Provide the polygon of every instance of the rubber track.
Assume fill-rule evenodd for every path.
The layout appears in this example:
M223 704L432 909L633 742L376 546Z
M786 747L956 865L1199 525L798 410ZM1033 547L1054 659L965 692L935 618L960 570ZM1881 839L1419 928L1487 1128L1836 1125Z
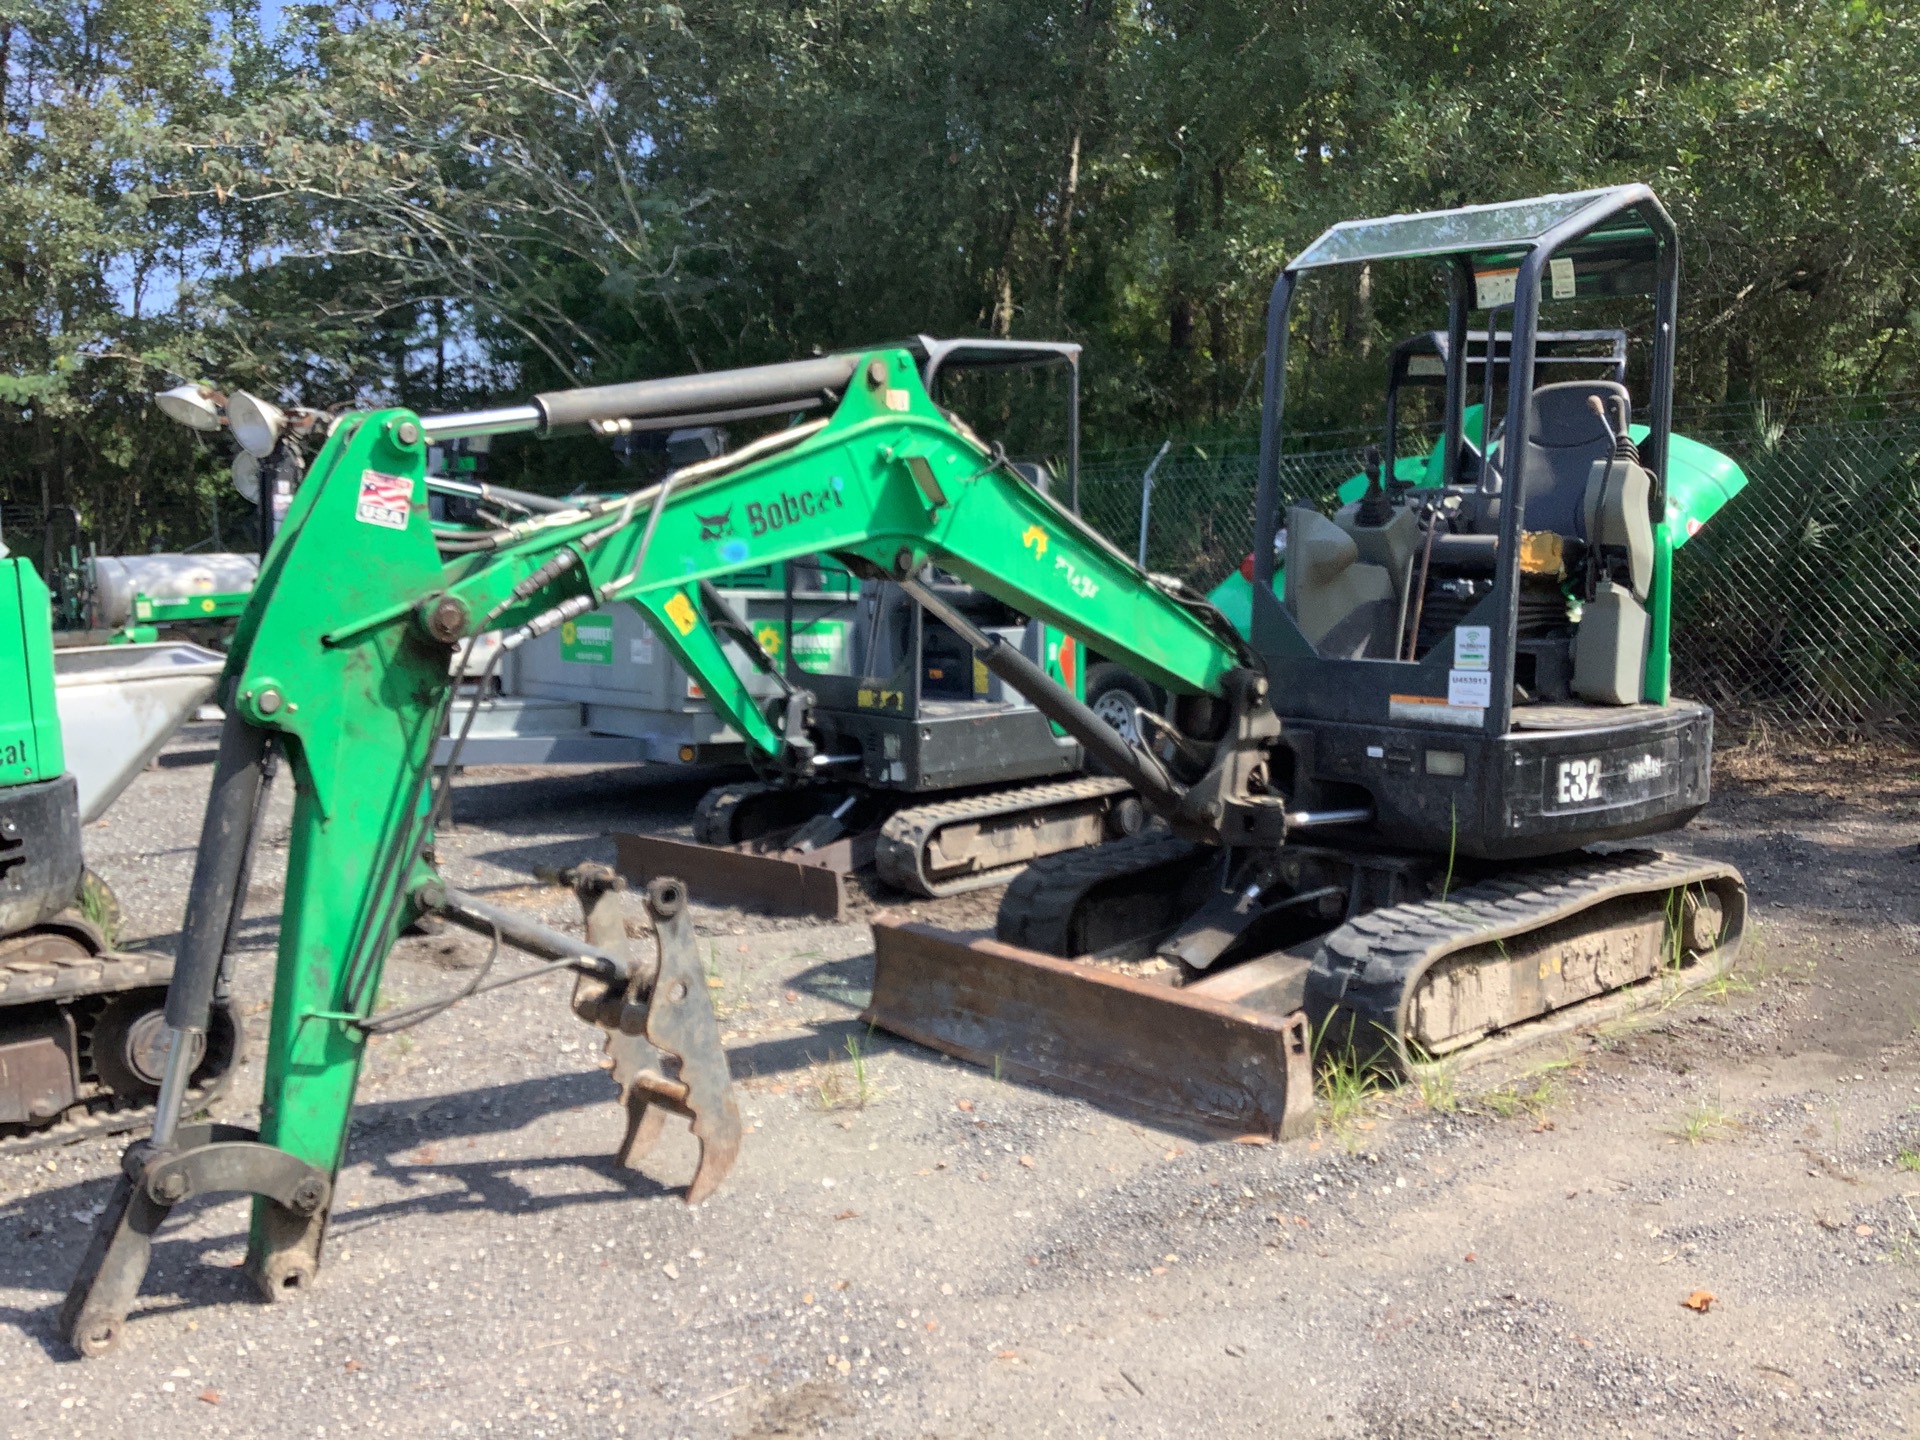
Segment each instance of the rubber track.
M1113 777L1089 777L1075 780L1025 786L905 808L894 813L883 825L874 850L878 876L894 887L934 899L995 885L1020 875L1032 862L1025 861L974 871L952 880L934 881L927 876L926 856L940 829L947 825L1040 811L1048 808L1128 793L1130 786Z
M172 957L152 957L110 952L101 955L61 957L43 962L11 961L0 955L0 1007L77 998L166 985L172 975Z
M151 1103L138 1104L114 1103L114 1097L107 1095L80 1102L55 1122L11 1135L0 1135L0 1157L54 1148L88 1139L150 1128L156 1106ZM232 1084L234 1069L229 1069L211 1085L189 1089L187 1113L203 1110L223 1097Z
M1317 1028L1336 1005L1354 1016L1356 1034L1392 1035L1398 1063L1409 1063L1400 1026L1403 1001L1424 972L1447 955L1542 928L1617 897L1672 891L1695 883L1731 881L1740 887L1741 906L1723 913L1723 930L1736 954L1745 922L1744 885L1735 869L1716 862L1660 852L1628 851L1582 856L1570 862L1521 870L1460 889L1444 899L1417 901L1370 911L1329 932L1317 945L1308 986L1309 1008ZM1731 960L1724 944L1713 959Z
M0 1027L6 1007L52 1001L56 1002L165 986L173 973L173 958L110 952L98 955L62 957L43 961L0 961ZM154 1104L129 1104L107 1093L80 1101L55 1122L0 1136L0 1156L29 1153L96 1137L135 1130L151 1125ZM233 1068L208 1085L189 1090L189 1101L200 1109L221 1097L232 1084Z
M759 795L773 792L777 787L760 782L717 786L707 791L698 802L692 823L693 838L698 844L721 846L731 844L730 831L731 812L744 802Z
M1010 887L1001 904L996 924L996 938L1005 943L1065 957L1069 953L1065 941L1076 911L1087 891L1098 884L1149 871L1192 856L1197 846L1163 832L1137 835L1085 850L1052 856L1031 865Z

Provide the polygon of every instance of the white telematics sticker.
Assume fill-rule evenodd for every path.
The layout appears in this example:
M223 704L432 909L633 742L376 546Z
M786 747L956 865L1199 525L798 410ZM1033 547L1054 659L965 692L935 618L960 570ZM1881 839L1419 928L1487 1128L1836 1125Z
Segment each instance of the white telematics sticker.
M1491 626L1459 626L1454 633L1454 668L1460 670L1486 670L1490 668Z

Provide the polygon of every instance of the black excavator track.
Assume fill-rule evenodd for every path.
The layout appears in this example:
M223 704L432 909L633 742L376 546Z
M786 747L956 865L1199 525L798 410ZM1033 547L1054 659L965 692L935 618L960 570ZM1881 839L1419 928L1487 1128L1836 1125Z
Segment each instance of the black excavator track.
M129 1059L129 1042L158 1023L144 1021L149 1012L157 1018L173 968L171 957L111 952L87 922L62 918L47 927L0 939L0 1044L24 1061L54 1059L43 1037L61 1036L60 1050L73 1066L70 1100L52 1115L0 1123L0 1155L25 1153L142 1128L152 1122L157 1088L137 1072L154 1062ZM196 1069L188 1099L194 1110L212 1103L227 1090L241 1055L240 1031L229 1007L215 1006L205 1057Z
M1108 777L1089 778L1028 785L903 808L885 820L877 840L874 857L879 877L896 888L933 899L1000 884L1018 876L1037 858L1077 850L1137 832L1144 821L1143 808L1124 781Z
M907 795L845 786L790 788L755 782L721 785L707 792L697 806L692 827L696 845L754 849L756 858L779 864L825 857L829 839L821 837L808 847L790 849L811 825L832 814L839 817L830 837L869 846L878 876L894 888L930 899L1006 883L1035 859L1131 835L1145 822L1144 810L1125 782L1109 777L1084 777L978 791L895 808ZM853 866L865 863L859 851L850 857ZM703 899L719 895L710 885Z
M693 838L698 844L723 846L754 840L769 833L800 825L822 809L822 797L818 792L755 782L720 785L708 790L697 804L692 823Z
M1705 980L1735 960L1746 924L1746 891L1738 872L1721 863L1668 853L1634 850L1572 857L1479 881L1439 898L1390 905L1353 917L1312 946L1306 1005L1319 1033L1350 1039L1357 1053L1404 1068L1459 1052L1492 1035L1668 973L1680 984Z
M1135 960L1150 952L1161 933L1171 929L1183 914L1182 897L1198 876L1200 886L1217 865L1217 852L1156 829L1083 852L1054 856L1030 866L1010 886L997 916L996 936L1001 942L1062 957L1096 955Z

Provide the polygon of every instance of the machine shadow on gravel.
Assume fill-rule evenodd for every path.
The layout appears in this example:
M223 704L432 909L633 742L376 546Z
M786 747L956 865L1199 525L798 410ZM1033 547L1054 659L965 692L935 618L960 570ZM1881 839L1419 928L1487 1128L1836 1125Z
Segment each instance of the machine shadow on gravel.
M452 790L454 823L508 824L564 809L570 821L577 822L603 812L619 827L654 818L681 826L699 798L718 776L734 772L705 767L677 769L638 766L611 771L596 771L575 776L543 774L521 779L486 779L483 772L469 772L456 778Z
M395 1216L447 1217L483 1210L505 1215L531 1216L588 1205L674 1198L684 1187L663 1185L639 1171L619 1167L608 1154L593 1153L447 1162L409 1161L390 1153L371 1157L372 1179L404 1186L452 1181L459 1187L367 1205L349 1204L333 1213L332 1237L340 1243ZM132 1315L136 1319L235 1303L267 1304L241 1269L211 1258L244 1249L247 1235L246 1210L232 1195L223 1195L181 1209L188 1214L226 1204L233 1224L218 1234L194 1237L173 1233L154 1244L149 1272L158 1303L149 1301ZM72 1358L55 1333L53 1310L0 1307L0 1322L36 1339L51 1358L64 1362ZM514 1178L533 1172L551 1174L565 1171L584 1172L610 1183L591 1192L538 1194ZM75 1205L102 1191L105 1181L91 1181L30 1197L44 1203L33 1208L59 1213L61 1204ZM23 1289L44 1288L55 1295L68 1276L21 1274L0 1258L0 1282ZM437 1137L409 1142L435 1145ZM8 1210L0 1210L0 1224L8 1218Z

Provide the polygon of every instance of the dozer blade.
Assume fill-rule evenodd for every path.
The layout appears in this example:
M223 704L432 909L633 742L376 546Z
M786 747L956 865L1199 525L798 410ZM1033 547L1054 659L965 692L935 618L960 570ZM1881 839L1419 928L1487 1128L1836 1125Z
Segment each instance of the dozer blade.
M841 839L806 853L765 847L759 841L724 847L625 832L615 834L618 870L637 885L665 876L695 876L690 891L701 903L750 909L773 915L811 916L831 921L843 920L846 912L846 875L871 861L875 839L873 832Z
M876 977L865 1020L902 1037L981 1066L1172 1127L1291 1138L1311 1127L1314 1100L1310 1040L1305 1014L1294 1003L1283 1014L1111 972L1087 961L1069 961L993 941L884 918L874 923Z

